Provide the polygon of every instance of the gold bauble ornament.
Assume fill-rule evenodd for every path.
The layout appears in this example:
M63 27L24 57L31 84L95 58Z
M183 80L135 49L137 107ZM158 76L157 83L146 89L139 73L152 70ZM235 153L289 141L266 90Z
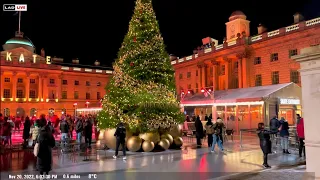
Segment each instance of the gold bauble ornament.
M114 134L116 130L117 129L106 129L104 133L104 139L106 144L108 148L115 150L116 148L116 136L115 138ZM120 145L119 150L123 149L122 148Z
M174 141L175 146L180 147L183 145L183 141L182 137L176 137L175 136Z
M161 135L161 139L166 139L170 142L170 146L173 142L173 137L171 135L166 133L166 134Z
M161 139L159 143L159 147L160 146L165 150L166 150L170 147L170 143L169 140L165 139Z
M141 146L142 140L140 137L136 136L133 136L129 138L127 142L127 147L129 150L130 151L135 152L139 150L140 150Z
M104 140L104 134L105 130L100 130L99 137L98 135L98 140Z
M179 126L180 125L172 125L170 130L169 133L171 135L174 137L181 137L182 136L182 132Z
M144 141L142 145L142 148L144 152L149 152L153 150L155 146L154 143L155 142L149 141Z
M159 133L155 132L147 132L149 133L144 133L139 135L140 138L146 141L151 141L155 143L153 144L157 144L160 140L160 136Z

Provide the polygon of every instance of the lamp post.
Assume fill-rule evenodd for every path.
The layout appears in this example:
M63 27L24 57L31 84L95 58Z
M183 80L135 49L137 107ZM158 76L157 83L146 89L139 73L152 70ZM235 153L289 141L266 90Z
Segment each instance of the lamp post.
M85 104L86 106L87 109L90 103L88 100Z
M77 105L79 104L75 103L73 104L74 108L74 116L76 116Z
M202 94L203 92L205 96L210 95L210 98L213 99L214 99L214 91L210 90L212 89L207 90L206 88L202 88L201 90Z

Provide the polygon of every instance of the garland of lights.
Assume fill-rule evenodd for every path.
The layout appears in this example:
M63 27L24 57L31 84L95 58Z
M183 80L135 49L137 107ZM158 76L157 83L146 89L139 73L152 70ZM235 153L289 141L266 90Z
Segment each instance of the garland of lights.
M156 131L160 129L169 130L184 121L184 115L180 111L179 103L176 98L174 76L174 71L170 61L169 56L165 50L165 46L163 41L152 5L151 0L137 0L133 16L129 24L129 30L119 51L118 58L113 66L114 69L113 76L106 88L107 92L102 103L102 110L98 115L99 127L103 129L108 128L115 128L119 122L123 122L127 124L130 130L136 132L147 132Z

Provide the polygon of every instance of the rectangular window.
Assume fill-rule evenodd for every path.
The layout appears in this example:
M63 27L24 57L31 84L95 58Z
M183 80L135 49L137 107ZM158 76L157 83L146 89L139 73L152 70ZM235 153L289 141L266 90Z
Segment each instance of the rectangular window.
M67 80L62 80L62 84L65 85L67 85L67 83L68 85Z
M295 70L291 70L290 75L291 82L299 84L297 83L300 83L300 75L299 71Z
M64 99L67 99L67 91L62 91L62 97L60 98Z
M16 96L17 94L17 98L24 98L23 90L19 90L21 89L17 90L16 94L17 92Z
M272 55L271 53L270 60L271 62L278 61L278 53L273 53Z
M78 91L74 91L74 99L79 99L79 92Z
M11 98L11 96L10 89L4 89L3 96L5 98Z
M262 64L261 63L261 57L255 57L254 60L254 65Z
M36 91L34 90L30 90L29 93L29 98L36 98Z
M50 79L49 82L51 84L55 84L55 79Z
M35 79L30 79L30 84L35 84Z
M97 92L97 100L100 100L101 99L101 95L100 92Z
M272 73L272 84L279 84L279 71L275 71L273 72Z
M257 76L256 74L255 81L255 86L262 86L262 76L263 75L259 74Z
M86 81L86 86L90 86L90 82L88 81Z
M179 75L179 79L183 79L183 74L181 72Z
M198 70L196 70L196 76L198 76Z
M196 93L198 93L198 83L196 83Z
M291 58L291 56L294 56L298 54L298 53L297 49L291 49L293 50L289 50L289 58Z
M74 84L75 85L79 85L79 81L75 81Z
M89 100L90 98L90 93L86 93L86 99Z
M191 76L191 72L187 72L187 78L190 78Z
M223 65L222 64L221 69L220 75L225 75L225 65Z
M23 83L23 79L22 78L18 78L17 82L19 83Z
M8 77L4 78L5 83L6 82L10 82L10 78L6 78Z

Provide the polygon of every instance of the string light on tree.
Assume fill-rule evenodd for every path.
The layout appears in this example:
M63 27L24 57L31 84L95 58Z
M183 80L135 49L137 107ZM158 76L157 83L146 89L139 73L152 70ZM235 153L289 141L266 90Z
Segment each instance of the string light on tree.
M183 122L184 118L176 98L175 91L174 71L170 61L168 53L165 51L165 47L153 9L151 0L137 0L133 16L129 24L128 32L118 53L118 57L113 67L114 71L113 77L106 88L107 93L102 102L103 109L98 115L99 124L100 128L115 128L121 120L128 124L131 131L148 132L157 130L160 127L170 129L171 126Z

